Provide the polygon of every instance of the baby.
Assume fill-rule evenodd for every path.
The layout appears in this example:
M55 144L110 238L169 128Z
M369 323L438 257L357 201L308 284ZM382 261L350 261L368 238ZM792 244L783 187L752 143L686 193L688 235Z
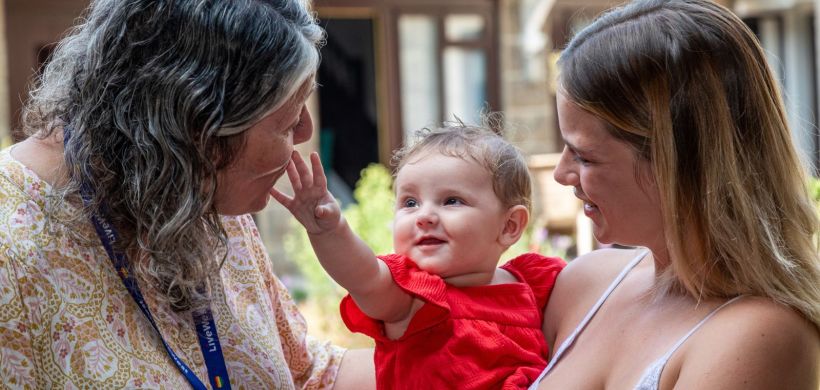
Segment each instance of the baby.
M460 125L425 132L417 143L398 152L395 179L396 204L393 228L395 254L378 256L349 228L334 197L330 194L318 155L312 152L310 168L296 151L287 170L294 192L293 198L273 189L271 194L305 226L317 257L329 275L350 293L341 303L342 317L349 329L374 337L378 389L456 388L461 389L526 389L546 365L547 347L542 332L543 312L556 278L565 263L559 259L532 254L521 255L498 268L501 255L523 235L529 219L531 182L525 160L517 149L490 129Z

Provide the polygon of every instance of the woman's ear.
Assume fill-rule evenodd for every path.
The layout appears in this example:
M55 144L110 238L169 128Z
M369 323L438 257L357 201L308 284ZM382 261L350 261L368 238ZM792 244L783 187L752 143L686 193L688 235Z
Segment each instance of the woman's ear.
M506 212L504 226L499 239L499 243L506 248L510 247L518 241L525 231L529 218L529 211L524 205L516 205L509 208Z

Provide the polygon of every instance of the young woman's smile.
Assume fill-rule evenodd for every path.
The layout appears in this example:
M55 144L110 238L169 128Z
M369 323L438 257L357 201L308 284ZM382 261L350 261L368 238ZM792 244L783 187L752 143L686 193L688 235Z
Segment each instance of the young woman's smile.
M583 213L593 221L593 232L597 240L603 243L617 243L625 245L640 245L649 246L663 240L663 227L658 190L652 177L650 163L637 155L634 149L611 135L605 122L585 111L560 93L557 100L560 130L566 144L559 163L554 173L555 179L561 184L574 187L575 196L583 202Z

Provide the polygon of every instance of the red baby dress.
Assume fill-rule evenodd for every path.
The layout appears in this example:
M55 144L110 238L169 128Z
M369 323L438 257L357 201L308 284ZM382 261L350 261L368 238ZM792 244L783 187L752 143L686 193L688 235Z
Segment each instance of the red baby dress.
M546 365L547 348L542 331L543 311L558 274L566 264L563 260L534 254L525 254L510 261L501 267L516 277L519 283L466 287L457 287L446 284L440 277L421 270L408 257L397 255L379 256L388 266L396 283L404 290L426 302L416 313L410 322L406 331L399 339L391 340L385 336L383 322L367 317L348 294L341 302L342 319L351 331L363 333L376 340L375 360L378 389L482 389L525 389L535 380Z

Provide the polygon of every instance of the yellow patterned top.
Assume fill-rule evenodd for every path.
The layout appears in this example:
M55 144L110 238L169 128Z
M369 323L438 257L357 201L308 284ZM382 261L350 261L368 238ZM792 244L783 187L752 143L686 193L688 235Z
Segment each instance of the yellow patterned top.
M86 231L68 233L67 227L47 218L43 212L50 186L11 156L8 148L0 151L0 387L38 389L135 388L189 389L189 384L167 355L157 334L124 287L101 244L87 244L77 237L97 237L91 224L86 225ZM220 272L211 279L215 292L212 307L232 386L237 389L315 389L332 387L344 350L306 336L306 324L283 285L275 275L252 218L247 216L225 217L223 222L229 236L229 255ZM164 337L178 355L208 387L207 372L190 315L182 316L157 303L155 293L142 291Z

